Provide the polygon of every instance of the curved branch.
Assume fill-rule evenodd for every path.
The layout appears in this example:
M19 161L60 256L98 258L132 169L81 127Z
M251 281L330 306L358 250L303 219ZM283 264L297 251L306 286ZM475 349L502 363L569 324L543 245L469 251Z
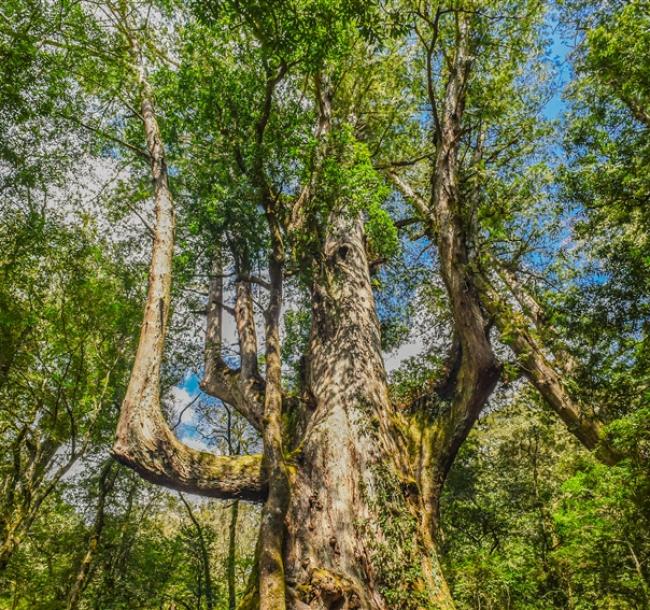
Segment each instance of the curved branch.
M153 105L153 93L145 76L144 69L140 66L138 81L145 136L150 157L154 192L156 221L149 274L147 295L139 342L125 398L120 412L113 451L114 457L149 481L183 491L220 498L237 498L261 501L266 493L261 472L261 459L257 456L224 457L194 450L180 442L174 435L163 415L160 403L160 377L166 331L170 305L174 240L174 207L169 185L163 145ZM129 41L134 60L139 60L140 52L137 41L131 37Z
M472 59L468 52L469 36L468 24L464 21L459 24L459 37L450 77L447 83L438 123L432 137L436 146L436 156L431 179L430 202L418 197L412 188L391 171L388 176L406 196L425 222L426 233L436 244L440 260L440 271L448 295L457 344L451 364L453 387L442 388L450 393L442 408L435 413L435 425L427 413L415 413L415 446L419 447L416 468L416 474L423 498L422 524L427 536L434 540L438 525L440 496L443 484L458 452L496 385L500 372L500 367L492 348L489 336L489 326L481 306L480 295L475 283L473 263L468 245L473 237L473 227L465 222L469 204L462 199L459 184L459 163L458 156L466 96L466 86Z
M131 418L127 421L121 416L117 439L113 449L113 455L118 461L134 470L145 480L179 491L221 499L241 499L259 502L265 500L266 486L262 472L261 455L221 456L192 449L178 440L170 430L160 411L139 408L130 412Z

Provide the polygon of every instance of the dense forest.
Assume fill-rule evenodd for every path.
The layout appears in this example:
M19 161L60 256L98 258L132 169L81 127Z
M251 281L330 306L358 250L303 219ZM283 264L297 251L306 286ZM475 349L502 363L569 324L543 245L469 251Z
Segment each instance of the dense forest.
M0 5L0 610L417 610L650 609L650 3L641 0L5 0Z

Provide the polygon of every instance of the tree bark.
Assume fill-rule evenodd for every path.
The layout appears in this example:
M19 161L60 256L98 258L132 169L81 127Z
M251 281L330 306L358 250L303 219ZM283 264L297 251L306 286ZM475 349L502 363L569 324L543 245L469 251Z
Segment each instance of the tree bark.
M399 430L400 417L389 402L378 322L370 283L361 219L341 213L333 215L320 266L312 291L312 326L310 342L308 379L313 402L301 425L298 443L293 452L292 491L287 520L285 563L290 607L321 609L453 608L434 548L420 530L418 516L422 503L410 468L407 444Z
M268 496L262 511L258 552L260 610L283 610L286 605L284 565L282 554L285 530L284 520L289 500L289 482L283 447L281 361L280 319L282 303L283 266L283 254L279 232L272 213L267 211L272 231L273 251L269 260L270 288L269 305L265 314L266 320L266 388L264 406L264 425L262 437L264 448L264 470L268 483Z
M546 356L540 343L529 327L524 315L516 310L486 279L482 279L480 285L484 297L483 301L492 316L504 342L511 347L518 359L524 374L549 406L559 417L573 435L601 461L608 465L614 465L624 457L611 446L607 441L604 425L593 414L589 414L581 403L571 395L566 386L562 372L558 372L555 364ZM542 317L538 315L541 324Z
M279 388L279 348L276 336L281 292L267 315L267 369L265 393L265 476L276 485L283 475L272 469L287 467L291 491L280 486L260 530L256 584L243 601L253 607L332 609L359 608L371 610L433 608L448 610L454 607L441 569L433 538L422 522L428 492L415 477L415 465L423 463L416 449L405 440L406 419L391 406L381 351L381 338L370 281L361 219L343 211L333 214L312 290L312 325L308 361L309 405L302 405L294 427L283 427L278 409L281 393L271 393ZM136 471L158 482L211 496L263 499L261 474L251 478L245 469L232 473L232 479L224 480L224 468L209 469L188 455L183 445L167 434L155 390L146 388L148 401L125 401L118 435L130 442L128 454ZM163 328L147 309L142 334L155 331L157 342L153 359L160 365ZM154 376L141 379L139 349L132 381L140 396ZM432 420L426 425L435 430L439 422ZM278 279L272 266L271 285ZM285 518L282 503L289 501ZM154 273L149 281L154 284L159 281ZM223 458L208 456L209 463Z
M192 451L174 438L160 410L159 381L170 294L173 241L173 212L160 136L147 87L143 86L142 107L156 195L156 224L146 308L137 355L118 426L115 454L147 479L178 489L215 497L265 500L258 543L256 572L243 605L267 609L358 609L373 610L434 608L448 610L454 607L436 550L431 507L437 506L442 480L483 403L492 380L480 376L493 370L491 359L485 368L471 338L486 335L481 316L475 315L465 335L458 333L464 356L458 379L463 385L448 416L417 420L428 441L424 449L407 440L410 422L391 405L381 350L380 329L371 287L361 216L346 209L333 211L315 268L312 289L312 326L307 359L308 400L297 405L297 414L283 413L279 325L282 300L282 235L270 202L265 202L273 248L269 261L270 304L266 312L266 378L260 388L264 398L262 419L248 419L261 431L264 448L263 459L253 456L219 457ZM256 347L244 337L255 338L244 284L238 288L237 316L242 368L225 374L256 378ZM449 232L452 294L462 297L467 265L453 225ZM218 312L209 307L208 333L218 347L221 323ZM464 321L464 308L475 304L461 301L456 310L458 320ZM219 285L210 290L219 301Z
M412 440L420 449L417 476L425 501L422 520L428 536L433 540L437 536L439 504L442 487L460 447L466 438L497 383L501 371L490 343L488 325L482 307L470 253L476 230L470 221L474 212L470 202L462 199L459 187L459 151L462 135L467 83L472 63L468 48L470 35L466 14L456 13L457 37L455 51L441 107L437 104L429 65L429 97L434 117L433 137L436 153L431 175L430 201L426 204L411 191L406 193L424 219L427 234L436 244L440 260L440 271L448 294L459 356L452 389L448 388L449 400L435 400L435 407L417 413ZM432 54L437 36L436 32L427 53Z
M153 104L153 93L142 68L138 74L144 131L150 158L154 192L156 221L149 273L147 298L138 347L125 398L120 412L113 452L116 459L135 470L145 479L181 491L228 499L236 498L260 501L265 497L266 488L261 471L261 458L257 456L216 456L210 453L193 450L177 440L165 419L160 407L160 374L170 305L174 240L174 207L169 184L163 144ZM135 60L140 63L139 48L135 40L131 40Z

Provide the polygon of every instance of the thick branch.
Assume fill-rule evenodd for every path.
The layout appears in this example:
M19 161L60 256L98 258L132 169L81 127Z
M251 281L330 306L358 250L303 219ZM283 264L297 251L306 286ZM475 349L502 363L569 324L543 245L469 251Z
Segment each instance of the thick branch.
M247 290L245 282L238 282L237 301L234 313L237 321L242 365L240 369L232 369L222 358L222 348L223 275L221 256L221 252L217 252L213 267L213 275L210 283L207 314L207 323L205 345L205 367L204 376L201 382L201 389L212 396L234 406L241 415L258 431L262 430L262 420L264 385L257 372L257 343L252 308L252 296L249 285Z
M261 455L235 456L220 456L191 449L179 441L169 429L161 414L157 417L151 414L146 418L140 411L128 426L127 437L119 436L113 449L113 453L117 460L136 471L141 477L153 483L179 491L210 497L224 499L241 499L258 502L264 501L266 493L266 486L262 472Z
M423 414L417 414L423 424L417 443L421 447L417 472L424 503L423 527L433 539L437 528L438 506L441 488L459 449L495 387L499 374L499 367L491 346L469 255L468 246L472 238L472 227L463 221L470 210L464 209L468 202L462 201L459 186L458 155L465 102L466 86L471 60L467 52L469 34L466 21L460 21L460 33L450 77L446 87L443 106L438 125L432 135L437 152L431 180L431 202L422 210L423 202L408 196L423 217L428 236L437 243L440 260L440 270L449 297L452 316L460 350L460 362L455 376L456 380L449 403L439 410L434 425L430 425Z
M170 302L172 261L174 242L174 208L169 186L163 146L154 109L152 92L141 67L138 76L141 98L141 108L154 188L156 222L145 309L138 347L125 398L120 413L113 453L118 460L133 469L149 481L183 491L221 498L240 498L260 501L265 494L259 457L250 456L234 458L217 456L189 448L176 439L161 411L160 398L160 375ZM140 55L136 40L130 39L133 57L138 61Z
M484 297L483 302L492 315L504 341L510 346L517 356L525 375L551 408L565 424L567 428L584 446L593 451L597 458L608 465L616 464L622 457L607 442L604 426L594 416L587 413L582 405L570 395L563 380L563 376L545 355L541 345L531 332L524 317L511 306L507 299L501 296L487 280L482 279L480 285Z

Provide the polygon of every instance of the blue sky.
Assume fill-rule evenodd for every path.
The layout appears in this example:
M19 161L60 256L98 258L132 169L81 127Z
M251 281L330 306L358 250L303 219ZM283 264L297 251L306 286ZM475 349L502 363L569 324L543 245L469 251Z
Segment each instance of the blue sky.
M202 402L212 402L216 404L216 400L201 391L199 386L200 380L199 376L193 371L188 371L182 381L176 386L172 392L172 396L174 417L177 418L181 411L194 399L199 395ZM193 446L199 446L199 448L204 448L205 444L204 440L197 430L197 414L193 407L198 405L198 401L184 412L181 423L178 426L175 431L179 439Z
M564 87L570 79L570 66L568 60L568 56L571 50L567 42L563 39L560 26L557 20L557 16L550 15L548 24L551 31L551 41L550 56L554 63L556 68L556 76L558 87L555 93L546 105L543 112L544 116L549 119L555 119L560 117L566 107L566 105L562 97Z

